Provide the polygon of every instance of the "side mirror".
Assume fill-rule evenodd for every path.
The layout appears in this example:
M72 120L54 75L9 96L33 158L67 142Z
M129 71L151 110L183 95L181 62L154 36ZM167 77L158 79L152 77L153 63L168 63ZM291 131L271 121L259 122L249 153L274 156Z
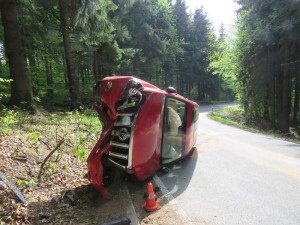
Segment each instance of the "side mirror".
M166 91L168 91L166 92L170 94L173 93L177 94L177 90L176 89L172 87L168 87Z

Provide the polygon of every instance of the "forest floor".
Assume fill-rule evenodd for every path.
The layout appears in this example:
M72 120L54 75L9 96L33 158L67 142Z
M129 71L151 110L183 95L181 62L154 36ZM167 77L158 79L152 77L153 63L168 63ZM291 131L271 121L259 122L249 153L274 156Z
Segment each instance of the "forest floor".
M261 133L274 136L282 139L298 143L300 143L300 128L291 127L290 129L290 133L288 134L281 134L279 131L272 129L271 124L265 121L247 121L245 118L243 109L239 106L234 106L232 107L226 108L218 110L215 111L210 114L210 118L220 122L223 123L241 128L249 131Z
M99 224L118 216L123 215L128 203L124 200L121 186L117 183L109 187L110 194L117 197L118 201L114 201L104 198L92 188L86 176L87 171L86 160L88 154L97 140L101 131L101 126L96 114L88 110L81 113L77 112L60 112L50 113L44 110L40 109L37 114L32 115L24 111L16 110L5 110L1 112L0 121L0 171L6 175L6 180L16 185L21 191L28 201L26 204L22 204L10 189L6 189L0 185L0 224ZM58 150L46 161L39 180L39 175L43 161L50 152L56 148Z

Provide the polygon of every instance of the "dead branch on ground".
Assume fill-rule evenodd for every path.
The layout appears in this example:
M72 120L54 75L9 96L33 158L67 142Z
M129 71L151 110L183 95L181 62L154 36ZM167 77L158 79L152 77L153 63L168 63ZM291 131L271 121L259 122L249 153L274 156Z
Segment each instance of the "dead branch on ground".
M53 155L55 151L59 149L60 146L64 143L65 139L63 137L58 144L56 146L47 156L43 161L41 165L40 170L38 177L38 180L40 180L41 175L43 171L43 168L48 159Z

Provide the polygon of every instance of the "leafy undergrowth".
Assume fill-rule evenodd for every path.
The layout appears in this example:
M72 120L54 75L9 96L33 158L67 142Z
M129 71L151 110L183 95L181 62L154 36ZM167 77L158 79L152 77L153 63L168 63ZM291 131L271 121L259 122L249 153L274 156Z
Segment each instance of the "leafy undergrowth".
M290 128L290 134L289 136L280 134L279 131L276 131L271 128L270 123L269 123L265 121L249 121L245 119L243 108L239 106L234 106L232 107L226 108L214 111L214 112L210 114L210 118L222 123L238 127L255 132L258 132L267 134L286 139L292 141L296 142L300 142L300 138L299 131L297 132L295 128Z
M31 115L25 111L15 110L1 111L0 122L0 171L6 174L8 180L18 186L29 202L22 205L9 189L4 189L0 184L0 224L69 224L81 222L87 224L92 224L97 222L91 215L91 200L95 200L95 195L99 196L90 186L85 174L87 173L86 160L88 154L97 140L101 131L101 126L96 114L93 111L87 110L83 112L60 112L50 113L44 110L40 109L37 114ZM38 179L42 162L50 152L58 147L58 148L45 164L41 173L40 179ZM75 201L72 201L72 196Z

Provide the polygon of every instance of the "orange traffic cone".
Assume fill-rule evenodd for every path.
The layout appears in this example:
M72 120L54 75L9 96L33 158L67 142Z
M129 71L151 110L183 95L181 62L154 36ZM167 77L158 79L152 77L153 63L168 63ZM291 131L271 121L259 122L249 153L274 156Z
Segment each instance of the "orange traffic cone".
M148 196L148 197L146 201L142 207L147 211L148 211L148 212L157 210L161 208L161 206L157 203L155 199L155 195L153 189L152 183L150 182L149 181L147 190Z

